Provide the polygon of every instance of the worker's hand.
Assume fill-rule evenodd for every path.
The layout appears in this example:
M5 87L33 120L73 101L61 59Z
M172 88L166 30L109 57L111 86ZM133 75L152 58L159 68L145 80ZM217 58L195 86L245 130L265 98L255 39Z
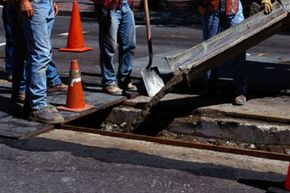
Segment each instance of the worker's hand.
M53 2L54 12L55 12L55 16L58 14L59 10L58 6L56 2Z
M271 0L261 0L261 4L263 9L264 9L264 13L267 14L271 13L273 8L272 5L272 4Z
M21 10L25 16L30 17L32 17L34 14L32 6L30 1L28 0L21 0Z

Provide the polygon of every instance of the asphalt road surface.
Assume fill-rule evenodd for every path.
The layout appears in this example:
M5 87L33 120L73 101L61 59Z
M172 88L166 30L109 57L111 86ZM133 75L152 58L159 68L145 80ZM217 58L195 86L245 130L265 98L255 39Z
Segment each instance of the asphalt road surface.
M0 149L1 153L0 162L0 193L33 193L37 192L54 193L153 193L174 193L178 192L193 193L233 193L263 193L268 192L272 189L279 189L285 177L284 175L266 171L265 165L261 172L256 171L258 165L267 162L269 166L275 167L279 165L277 162L269 160L230 155L224 156L217 156L212 152L193 153L187 148L177 148L150 143L119 139L89 134L73 133L65 131L53 131L40 137L22 141L13 141L5 139L1 139ZM217 163L215 159L224 159L222 165L212 163ZM225 165L231 161L235 162L235 167ZM194 158L196 153L197 159L187 159L190 155ZM169 156L174 154L180 154L179 157ZM156 154L147 153L156 151ZM246 169L241 169L243 164Z
M0 193L7 193L125 193L174 193L178 192L221 193L245 193L259 193L272 192L271 188L280 188L285 177L285 170L284 174L265 171L257 171L250 169L238 169L239 167L224 166L210 162L199 163L194 161L183 161L179 159L167 158L115 147L100 146L101 142L93 146L81 144L80 140L81 136L74 134L74 142L69 142L51 138L35 138L22 141L0 138ZM63 74L68 74L70 60L75 58L79 60L82 72L95 73L100 71L98 64L98 23L93 19L82 20L82 22L86 46L93 46L93 51L82 53L60 53L57 49L66 46L67 35L70 17L57 17L52 37L53 53L59 71ZM163 27L156 25L152 27L154 54L182 50L201 42L201 32L198 26L185 27L168 25ZM282 64L288 71L290 36L285 32L266 41L248 51L248 56L252 59L258 61L268 61L272 63ZM145 25L137 25L137 41L136 58L147 57L147 47L145 37ZM4 48L3 44L5 39L3 28L1 24L0 37L0 55L2 59L0 65L2 72L4 68ZM245 168L247 161L240 164L241 168ZM107 139L114 143L116 139ZM126 147L126 141L122 144ZM144 144L143 148L148 147Z

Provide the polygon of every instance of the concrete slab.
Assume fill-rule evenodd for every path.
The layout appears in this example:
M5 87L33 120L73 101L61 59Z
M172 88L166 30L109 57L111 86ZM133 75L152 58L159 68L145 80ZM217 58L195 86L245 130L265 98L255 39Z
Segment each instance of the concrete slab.
M222 104L205 107L198 108L196 112L202 116L215 117L222 117L220 116L228 117L249 118L264 121L268 121L284 123L290 123L290 96L282 96L280 97L270 97L260 98L248 100L246 104L242 106L236 106L229 104Z
M103 127L104 130L114 130L114 131L118 130L122 131L127 129L126 126L132 124L137 118L141 113L141 111L145 104L149 102L151 97L146 96L142 95L131 99L124 101L121 106L118 106L112 109L112 110L104 122ZM158 114L155 121L152 121L152 124L150 124L150 129L158 127L159 123L163 123L166 119L165 117L171 116L175 116L180 111L184 110L186 105L184 102L187 102L197 95L178 94L170 93L165 96L158 105L158 112L154 111L155 114ZM165 116L163 120L162 120L161 116ZM190 104L186 106L191 106Z
M231 104L221 104L197 108L191 116L177 118L171 123L167 130L174 133L181 133L187 135L200 136L208 138L214 138L262 145L284 145L289 146L290 144L289 137L290 139L290 113L289 108L290 100L290 96L282 96L273 98L269 97L254 99L248 101L246 105L242 106L234 106Z
M211 140L215 141L219 140L225 142L230 141L234 143L241 144L245 147L256 146L284 146L275 150L285 154L290 146L290 113L289 109L290 101L290 96L272 97L268 97L252 99L244 106L235 106L228 102L218 103L218 105L206 105L206 101L197 95L183 94L178 94L168 93L150 114L155 118L148 119L153 123L147 125L146 130L160 130L159 135L164 136L162 135L192 140L203 137L204 141ZM149 97L140 96L136 98L128 100L121 106L114 108L108 117L104 128L109 130L120 129L133 122L140 115L142 107L149 101ZM164 128L158 128L161 124ZM161 122L169 122L163 124Z

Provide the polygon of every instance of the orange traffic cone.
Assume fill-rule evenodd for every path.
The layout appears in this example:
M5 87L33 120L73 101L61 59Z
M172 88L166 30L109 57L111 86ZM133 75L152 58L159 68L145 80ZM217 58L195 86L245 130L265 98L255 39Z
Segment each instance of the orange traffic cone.
M288 171L288 172L285 183L284 185L285 185L286 190L290 191L290 164L289 162Z
M67 44L67 47L65 48L61 48L58 50L65 52L83 52L92 50L92 48L90 47L85 47L83 34L82 31L82 27L81 23L80 14L78 6L78 1L76 0L74 0L73 5L71 17L69 33Z
M70 75L70 79L68 87L67 97L66 102L66 106L59 106L58 109L63 110L71 111L75 112L79 112L95 107L92 105L85 104L83 92L81 79L79 67L78 62L77 60L72 60L71 63Z

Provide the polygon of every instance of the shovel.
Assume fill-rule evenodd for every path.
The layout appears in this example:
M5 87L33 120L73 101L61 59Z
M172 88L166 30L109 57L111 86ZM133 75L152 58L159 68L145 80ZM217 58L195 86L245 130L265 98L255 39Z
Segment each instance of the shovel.
M147 93L149 96L153 96L157 94L164 86L164 83L162 79L159 75L159 72L157 67L152 67L153 56L152 43L151 34L150 21L149 14L148 1L146 0L144 0L144 9L146 24L147 41L149 54L149 62L146 68L142 69L141 72L142 77Z

